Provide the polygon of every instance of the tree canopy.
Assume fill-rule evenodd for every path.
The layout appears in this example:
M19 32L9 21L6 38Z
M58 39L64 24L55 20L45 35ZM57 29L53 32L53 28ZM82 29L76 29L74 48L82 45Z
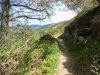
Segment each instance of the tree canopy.
M67 7L67 9L77 11L79 12L85 9L88 9L95 6L99 4L100 2L99 0L61 0L61 2L65 4Z
M28 19L33 19L42 20L48 17L48 18L52 15L53 9L53 7L56 2L56 0L16 0L18 1L14 0L1 0L0 2L1 8L2 6L1 11L1 32L7 33L9 29L9 22L11 21L12 24L14 22L19 23L23 23L21 22L27 23L28 21Z
M21 18L25 20L26 21L28 19L35 19L42 20L52 15L52 12L53 6L55 2L54 0L23 0L25 1L21 0L17 0L19 1L13 0L2 0L4 5L6 5L4 6L8 5L8 3L5 3L9 1L9 16L10 21L20 21L19 17L20 18Z

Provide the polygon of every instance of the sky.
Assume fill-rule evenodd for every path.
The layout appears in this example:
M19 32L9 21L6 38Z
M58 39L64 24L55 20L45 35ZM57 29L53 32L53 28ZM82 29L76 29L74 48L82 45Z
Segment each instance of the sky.
M55 10L54 13L55 15L51 17L49 18L51 19L46 19L42 21L34 20L29 20L28 25L35 25L33 24L37 25L36 24L40 25L44 25L54 23L60 23L58 22L69 20L75 16L76 16L76 13L72 11L70 11L66 10L68 11L61 10L63 11L59 10ZM65 8L65 6L63 5L59 7L56 7L56 9L63 8ZM0 1L1 3L1 0Z
M30 20L28 24L31 25L37 24L40 25L44 25L53 23L57 23L63 21L69 20L75 16L76 16L76 13L72 11L67 11L69 10L66 11L56 10L54 11L55 15L50 18L50 21L49 19L45 19L45 20L41 22L37 20Z

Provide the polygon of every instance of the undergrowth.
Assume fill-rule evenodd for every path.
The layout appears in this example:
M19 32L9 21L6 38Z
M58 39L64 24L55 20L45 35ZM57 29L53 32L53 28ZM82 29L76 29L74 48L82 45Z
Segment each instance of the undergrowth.
M5 39L3 43L0 43L0 75L34 75L32 74L37 75L51 75L53 74L56 67L56 64L58 59L59 53L59 49L57 40L53 38L53 37L49 35L45 35L43 34L40 36L41 33L38 33L31 29L32 28L24 27L21 27L17 28L17 30L12 28L11 30L10 28L10 31L8 35Z
M24 57L27 52L32 48L34 47L32 46L31 46L38 38L40 36L37 36L38 34L30 28L28 27L18 27L17 29L15 28L11 28L9 32L8 36L6 36L5 40L2 40L5 42L1 42L0 45L0 75L19 75L21 74L21 70L25 70L24 69L26 70L27 66L27 64L23 62L25 61ZM36 35L37 37L37 38L35 37ZM35 35L32 35L33 34Z
M57 40L55 39L50 35L44 35L44 36L40 38L40 40L36 43L38 43L38 47L39 49L43 54L43 58L44 58L43 62L42 62L39 64L37 69L35 69L35 75L53 75L53 73L54 73L57 66L57 62L59 55L60 52ZM42 48L41 46L42 44Z
M99 42L98 42L94 39L93 38L89 38L87 43L82 45L80 44L75 44L72 42L66 39L64 39L67 46L70 52L74 55L75 55L74 70L75 68L76 74L74 75L100 75L100 46Z

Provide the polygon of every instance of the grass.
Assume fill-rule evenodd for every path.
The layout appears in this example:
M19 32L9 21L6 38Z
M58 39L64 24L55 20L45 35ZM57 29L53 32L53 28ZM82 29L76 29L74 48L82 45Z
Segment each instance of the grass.
M59 48L56 41L49 49L50 51L47 52L47 56L45 60L41 63L41 67L44 73L44 75L53 75L53 72L54 74L56 67L57 69L57 63L59 55L59 51L60 53Z
M56 36L63 34L64 32L65 27L68 26L69 22L68 21L64 21L59 23L58 23L54 25L49 28L44 30L44 33L50 34L55 37Z
M99 75L100 73L100 62L99 64L100 60L100 51L99 47L100 49L100 44L95 40L91 39L93 40L89 39L87 43L83 46L80 44L75 44L70 41L66 39L64 39L65 42L69 50L75 57L74 69L76 72L76 74L74 75L93 75L91 74L95 75Z
M51 27L51 28L56 29L64 24L66 21L62 21L64 22L61 22L52 26Z
M1 51L0 56L0 75L32 75L34 73L36 75L52 75L54 73L56 66L59 54L60 53L58 43L56 39L55 39L50 35L45 35L44 32L41 36L41 33L38 33L29 28L25 28L28 29L24 31L27 33L23 34L22 35L22 31L17 32L15 29L13 31L11 28L10 33L6 38L5 41L7 42L3 43L0 43L0 53Z
M38 40L39 45L38 43L39 46L38 47L41 52L42 52L43 56L42 55L43 59L44 57L43 62L39 63L38 66L38 67L35 72L35 75L52 75L54 73L57 66L56 64L57 64L58 59L60 52L59 48L58 43L56 40L56 38L55 40L52 36L48 35L44 35L46 36L41 37L39 41ZM42 49L41 47L42 45Z
M0 56L0 66L1 70L0 71L0 75L14 75L12 74L16 75L20 75L21 73L22 68L24 72L24 67L26 71L27 66L26 66L27 64L23 62L25 61L24 56L30 49L31 48L33 48L29 43L29 42L32 38L33 41L30 42L32 45L36 40L34 38L35 33L32 29L28 28L26 30L23 26L23 31L24 29L26 33L22 34L22 32L20 29L18 33L16 29L10 29L9 35L5 38L5 41L7 42L1 43L0 44L0 53L1 51ZM34 34L34 35L30 35L33 34Z
M81 47L75 44L70 40L68 38L68 40L64 38L62 39L64 40L66 45L68 46L69 52L74 53L72 54L79 52L81 49Z

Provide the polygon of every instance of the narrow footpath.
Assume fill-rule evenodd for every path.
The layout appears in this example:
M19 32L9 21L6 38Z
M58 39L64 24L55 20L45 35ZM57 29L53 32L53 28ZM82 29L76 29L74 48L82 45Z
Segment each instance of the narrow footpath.
M60 45L61 53L58 61L58 65L56 71L57 72L53 75L74 75L73 66L74 62L73 64L74 60L73 56L68 52L68 50L65 45L62 39L58 39Z

